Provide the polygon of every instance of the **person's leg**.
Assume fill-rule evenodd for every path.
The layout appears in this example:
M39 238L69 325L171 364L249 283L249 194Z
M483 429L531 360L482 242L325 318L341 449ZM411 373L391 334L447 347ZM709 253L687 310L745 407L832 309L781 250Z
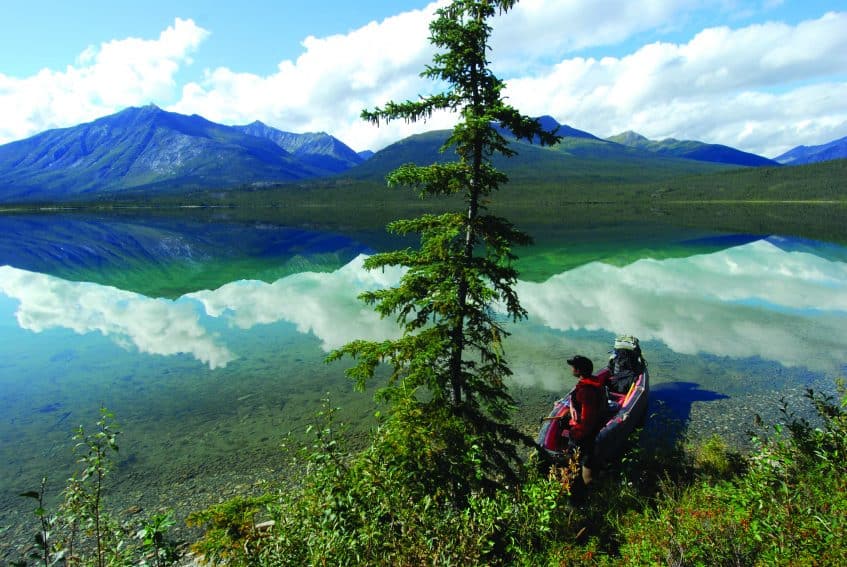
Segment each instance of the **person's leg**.
M582 481L587 488L593 480L594 476L595 461L594 454L594 444L590 443L582 447L581 452L581 460L580 458Z
M586 487L592 483L593 477L593 469L587 464L589 463L584 463L581 468L582 478L583 482Z

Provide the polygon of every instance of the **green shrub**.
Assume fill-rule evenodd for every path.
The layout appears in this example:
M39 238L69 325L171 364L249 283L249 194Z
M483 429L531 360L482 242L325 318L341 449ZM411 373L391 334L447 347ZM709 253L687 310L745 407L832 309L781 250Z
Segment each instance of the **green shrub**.
M703 479L674 493L668 489L655 509L648 507L618 525L623 540L619 555L625 564L642 565L664 564L685 565L783 565L842 564L847 556L847 467L844 456L847 445L847 397L838 407L831 399L809 391L807 395L817 410L823 425L814 429L807 421L790 416L786 426L776 426L774 438L757 440L760 446L747 460L745 471L727 480L713 479L728 461L718 458L723 451L717 441L706 442L697 454L701 457ZM844 395L843 383L838 391Z
M39 491L24 492L21 496L38 501L34 512L39 524L35 537L36 546L25 557L11 564L25 567L32 559L43 565L92 566L149 565L151 558L156 566L171 564L177 557L175 544L167 538L167 532L174 522L169 512L133 521L121 520L108 510L105 499L106 480L114 469L114 458L118 451L117 440L121 432L115 421L114 414L102 406L94 431L87 430L81 425L76 428L73 436L75 453L79 467L67 481L62 492L62 499L56 510L48 510L45 504L47 479L43 477Z
M273 499L272 495L267 494L255 497L236 497L188 515L186 521L189 526L205 527L204 536L192 545L193 550L201 555L208 561L214 563L250 563L247 559L254 548L258 547L261 535L255 526L256 517Z
M232 565L331 564L434 564L493 565L532 564L545 555L551 541L571 540L578 527L577 516L567 505L570 473L556 468L548 475L530 459L521 482L508 488L490 488L484 481L482 462L472 435L467 434L460 419L419 402L407 401L375 433L371 445L356 456L340 452L331 424L315 429L316 442L298 455L298 482L260 500L237 499L191 515L191 523L207 525L207 533L195 547L209 562ZM260 533L254 529L255 518L263 506L275 523L269 531ZM331 419L332 412L324 412L321 417Z
M716 434L711 436L697 446L693 448L693 465L699 474L710 478L721 479L728 479L743 470L743 457L736 451L731 450L727 442Z

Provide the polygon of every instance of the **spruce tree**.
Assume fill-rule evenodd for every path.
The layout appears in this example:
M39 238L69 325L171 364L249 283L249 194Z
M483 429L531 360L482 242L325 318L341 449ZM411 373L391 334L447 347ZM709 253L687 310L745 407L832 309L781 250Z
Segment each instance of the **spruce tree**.
M508 178L491 164L495 155L513 156L506 135L550 145L559 138L505 103L502 96L504 84L489 70L490 19L498 12L508 11L516 1L457 0L437 11L430 25L430 40L439 50L421 75L447 85L446 91L412 101L386 103L385 107L362 111L362 117L376 125L393 120L424 121L437 111L459 112L460 119L440 151L455 151L456 161L422 166L407 163L388 175L388 185L416 187L421 197L459 194L462 198L462 210L391 222L387 230L398 235L420 234L420 247L375 254L364 262L367 270L397 265L407 269L396 287L365 293L360 297L384 317L395 316L404 333L399 339L379 342L356 340L331 353L330 360L352 355L357 364L347 371L362 389L380 364L387 363L392 370L381 395L403 410L401 420L419 419L418 428L430 428L433 440L441 437L446 476L464 474L455 467L473 448L473 461L484 470L482 485L496 483L513 476L518 440L528 441L509 424L514 403L503 380L512 374L503 353L504 323L526 317L514 289L517 277L512 247L531 243L531 239L507 220L488 213L489 198ZM445 434L448 424L461 423L461 435ZM474 483L453 479L454 488L461 492ZM411 403L419 411L408 411Z

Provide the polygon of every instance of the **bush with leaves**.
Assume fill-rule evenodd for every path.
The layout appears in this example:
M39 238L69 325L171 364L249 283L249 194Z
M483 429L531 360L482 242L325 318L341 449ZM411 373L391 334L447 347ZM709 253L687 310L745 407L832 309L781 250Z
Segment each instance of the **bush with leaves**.
M435 436L425 427L416 427L423 416L408 413L420 411L420 405L404 404L379 427L370 446L354 456L341 451L330 420L315 428L315 444L301 450L292 468L299 468L298 483L262 500L239 498L191 516L206 523L209 528L196 549L210 562L230 565L417 564L509 565L522 563L533 564L551 542L572 539L579 516L568 507L569 480L579 464L571 462L571 470L545 476L530 462L526 463L525 480L518 486L490 491L469 490L464 506L457 506L452 497L453 489L442 485L454 467L483 474L484 465L477 448L467 452L463 463L445 462L445 458L457 454L445 446L464 434L459 418L434 417L454 427ZM255 529L255 521L272 518L272 527L262 532ZM329 420L333 411L324 411L322 417Z
M831 398L808 391L807 395L821 418L822 426L813 428L806 420L785 412L787 424L776 426L773 438L758 438L759 447L747 459L746 466L725 480L717 480L710 472L691 486L675 492L666 492L656 508L647 508L638 516L630 516L618 525L624 542L619 552L627 564L728 565L756 565L841 564L847 555L847 462L844 458L847 442L847 396L841 383L838 390L843 399L839 406Z
M86 430L81 424L73 433L74 449L79 467L66 482L59 505L53 512L45 504L46 478L42 479L40 490L23 493L22 496L34 499L39 503L34 512L40 523L35 536L36 550L13 565L25 566L31 558L44 566L57 565L95 565L99 567L118 565L148 565L150 558L157 567L172 563L177 557L175 546L166 536L167 530L175 524L170 513L157 514L135 527L129 522L122 522L106 510L104 494L106 480L114 468L114 457L119 449L117 440L121 432L111 411L101 406L100 416L93 431Z

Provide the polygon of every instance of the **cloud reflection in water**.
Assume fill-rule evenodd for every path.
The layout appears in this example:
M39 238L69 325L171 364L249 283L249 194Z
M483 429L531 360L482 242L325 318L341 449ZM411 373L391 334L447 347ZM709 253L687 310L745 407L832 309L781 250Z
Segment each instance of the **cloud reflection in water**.
M0 292L20 302L15 314L19 327L38 333L54 328L67 328L79 334L99 332L125 348L131 346L144 353L159 355L171 355L187 353L212 368L223 367L236 357L213 334L202 326L199 315L191 304L163 299L154 299L138 294L87 282L72 282L44 274L30 272L0 265Z
M203 291L185 295L201 302L210 316L227 318L236 327L247 329L258 324L268 324L283 320L294 323L300 333L312 333L321 340L323 349L329 351L357 338L376 340L397 336L399 331L393 318L382 319L369 307L356 298L361 292L386 287L397 283L402 272L396 269L366 271L363 267L365 256L360 255L342 268L331 273L304 272L283 278L271 284L253 280L233 282L213 291Z
M813 369L828 370L846 363L847 341L844 330L847 319L847 265L802 252L787 252L763 240L709 254L660 261L644 259L622 267L594 263L560 274L543 283L521 282L518 289L523 304L533 319L555 329L568 330L588 329L632 333L644 339L660 340L677 353L686 354L708 353L736 357L758 356L787 366L804 365Z
M643 259L623 267L593 263L559 274L542 283L519 282L518 293L533 322L557 330L597 330L632 333L644 340L659 340L679 354L707 353L735 357L757 356L789 366L802 365L827 372L846 363L847 349L847 263L829 260L809 253L786 251L767 241L759 241L709 254L665 260ZM236 356L202 322L192 303L199 302L208 316L226 321L234 329L246 330L256 325L286 321L317 337L325 351L357 338L378 340L398 335L398 328L392 318L383 319L356 298L362 291L386 287L399 281L400 269L365 272L361 255L333 273L302 272L269 284L258 281L235 281L216 290L191 293L175 303L88 283L75 283L8 267L0 267L0 292L20 301L16 316L20 327L37 332L54 327L66 327L78 333L98 332L142 352L163 355L186 352L213 368L224 366Z
M843 332L847 313L847 264L822 258L809 253L785 251L764 239L711 254L664 260L643 259L621 268L596 262L559 274L542 283L519 282L519 295L532 320L558 330L599 330L634 333L645 340L657 339L679 354L707 353L735 357L757 356L789 366L801 365L826 371L845 363L847 340ZM209 316L229 318L240 329L281 320L293 321L300 332L311 332L321 340L323 349L335 348L354 338L381 339L396 335L397 329L392 319L383 320L354 298L360 292L396 283L401 271L364 272L362 255L338 271L329 274L303 273L268 284L253 281L231 283L215 291L206 291L188 295L203 302Z

